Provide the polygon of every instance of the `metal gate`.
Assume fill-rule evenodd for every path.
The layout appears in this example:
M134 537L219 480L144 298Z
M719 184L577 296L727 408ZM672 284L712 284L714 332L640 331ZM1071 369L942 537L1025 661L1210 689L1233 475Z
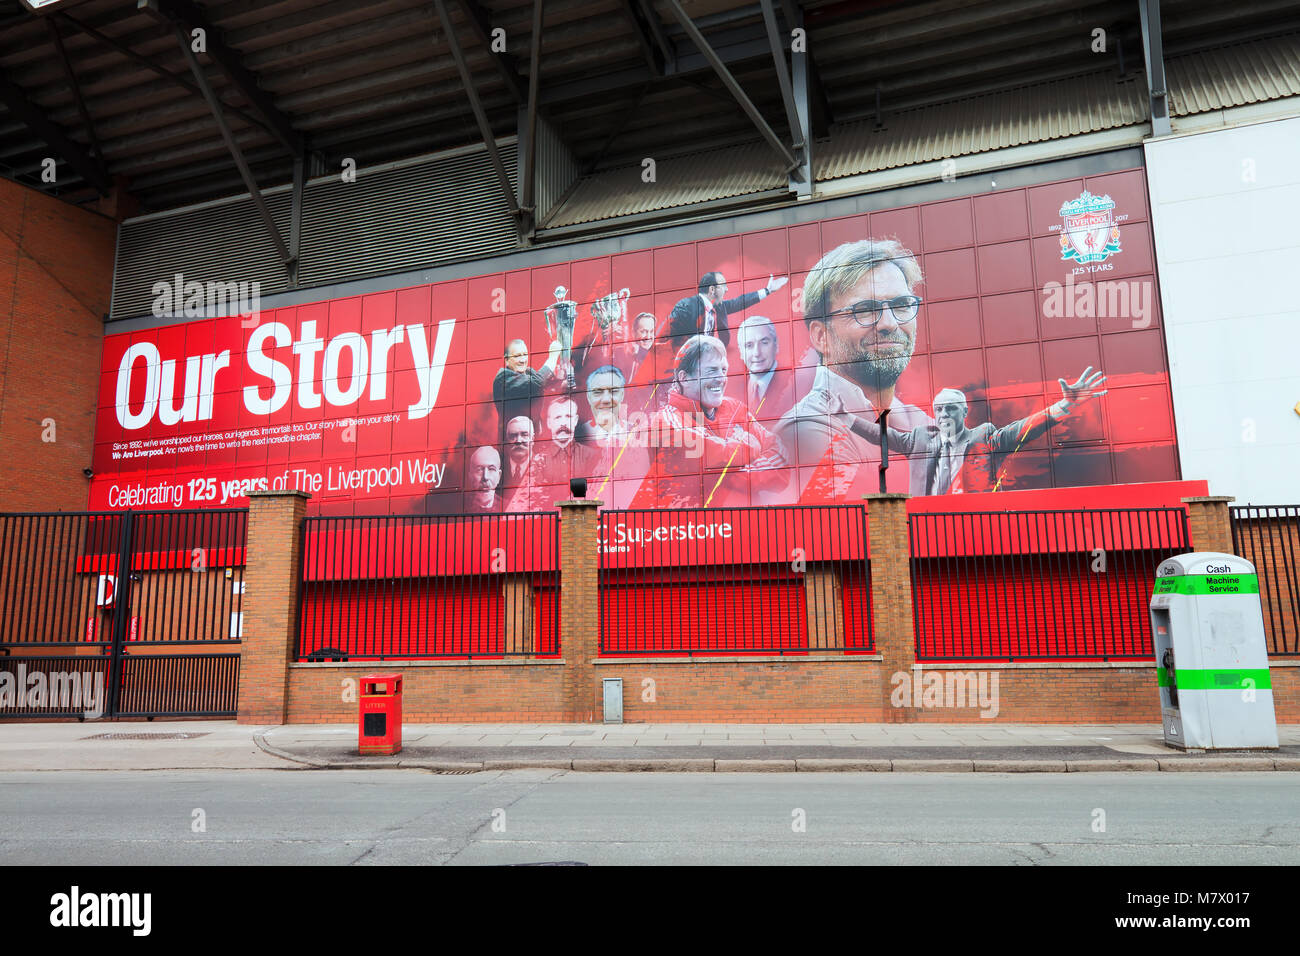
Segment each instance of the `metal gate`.
M1229 511L1234 553L1252 562L1256 568L1269 655L1275 657L1300 655L1300 511L1300 505L1283 505L1265 506L1248 505L1231 507Z
M132 717L235 716L237 705L247 510L201 510L0 514L0 717Z

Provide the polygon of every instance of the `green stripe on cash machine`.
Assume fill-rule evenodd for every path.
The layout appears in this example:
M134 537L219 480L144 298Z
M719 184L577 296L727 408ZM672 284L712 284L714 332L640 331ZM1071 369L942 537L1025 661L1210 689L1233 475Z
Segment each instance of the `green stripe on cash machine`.
M1259 690L1272 689L1269 669L1191 669L1177 668L1176 673L1177 686L1180 691L1195 690L1213 690L1220 689L1233 690L1248 687ZM1157 667L1158 686L1163 687L1170 686L1169 676L1166 668Z
M1154 594L1221 595L1259 593L1259 588L1257 574L1237 574L1191 575L1156 578Z

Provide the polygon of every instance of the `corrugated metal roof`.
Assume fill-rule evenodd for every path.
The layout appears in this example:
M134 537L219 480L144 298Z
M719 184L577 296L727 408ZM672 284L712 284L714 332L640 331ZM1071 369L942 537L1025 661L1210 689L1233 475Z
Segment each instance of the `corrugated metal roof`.
M886 129L876 132L870 120L842 127L813 154L819 181L1139 124L1147 121L1147 89L1143 73L1117 80L1113 69L1007 91L987 94L886 116ZM1166 62L1171 115L1178 116L1300 95L1300 36L1287 35L1168 58Z
M787 180L782 165L769 146L763 143L753 143L655 159L655 181L643 182L643 166L639 164L616 167L583 177L546 227L552 228L609 219L757 193L786 186Z
M885 115L885 128L877 131L872 119L840 126L814 148L815 177L822 181L1147 123L1147 83L1142 73L1119 77L1109 69ZM760 142L659 161L657 183L642 183L640 166L619 167L584 177L549 227L606 220L780 188L787 182L770 149ZM1286 35L1167 58L1171 115L1184 115L1300 95L1300 36Z
M831 180L856 174L916 164L1128 126L1145 120L1146 90L1142 76L1117 79L1113 70L973 97L885 116L885 129L876 132L872 120L844 126L813 150L816 179Z
M1294 34L1225 47L1211 51L1192 53L1169 59L1166 65L1168 79L1171 115L1179 116L1256 103L1300 94L1300 37Z

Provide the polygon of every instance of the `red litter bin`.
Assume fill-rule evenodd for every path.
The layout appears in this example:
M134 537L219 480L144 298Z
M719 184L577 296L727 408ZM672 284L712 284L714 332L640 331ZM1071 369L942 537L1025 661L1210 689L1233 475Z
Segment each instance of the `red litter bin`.
M396 755L402 748L401 732L402 726L402 674L393 673L364 676L361 680L361 690L359 708L359 751L361 755Z

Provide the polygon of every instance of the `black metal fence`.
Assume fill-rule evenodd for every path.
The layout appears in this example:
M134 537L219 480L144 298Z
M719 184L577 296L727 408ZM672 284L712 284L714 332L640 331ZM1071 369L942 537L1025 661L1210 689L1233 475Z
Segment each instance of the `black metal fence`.
M1296 563L1300 558L1300 505L1262 506L1246 505L1229 508L1234 553L1252 562L1256 567L1266 634L1270 656L1300 655L1300 578Z
M108 703L110 657L79 654L53 655L39 654L12 656L13 646L0 649L0 675L8 675L0 678L0 716L8 718L35 717L96 717L105 715Z
M911 571L918 660L1015 659L1109 659L1146 658L1153 654L1147 610L1160 560L1190 549L1186 513L1182 508L1132 509L966 513L920 513L910 515Z
M238 706L238 681L241 655L237 653L202 653L198 654L131 654L123 659L122 683L117 706L117 716L130 717L164 715L236 715Z
M557 513L520 513L477 516L372 516L307 518L303 525L297 658L301 661L367 659L484 658L559 654L559 526Z
M599 515L599 645L602 655L805 654L823 651L871 652L874 648L865 508L858 505L604 511Z
M34 692L45 686L48 700L24 691L23 700L0 693L0 716L235 716L236 710L247 511L214 509L155 512L0 514L0 668L17 678L20 667ZM102 708L85 704L100 692Z

